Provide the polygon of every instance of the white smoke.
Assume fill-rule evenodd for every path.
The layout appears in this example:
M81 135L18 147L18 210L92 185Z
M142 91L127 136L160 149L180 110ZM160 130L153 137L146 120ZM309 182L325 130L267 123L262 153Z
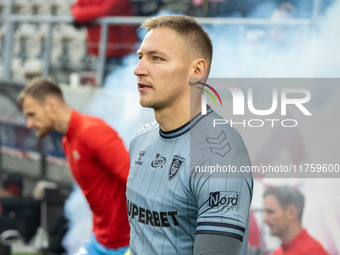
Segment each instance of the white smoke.
M314 78L339 77L340 73L340 63L339 59L340 55L339 45L340 37L340 18L338 14L340 11L340 2L338 1L331 6L324 15L318 18L316 28L300 27L291 27L284 36L286 36L285 40L282 44L268 37L268 27L256 27L246 26L243 32L227 27L207 27L214 44L214 56L212 69L210 77L220 78L221 77L233 77L237 78L254 77L271 77L276 78L285 77ZM265 8L261 9L271 11L273 8ZM234 38L238 38L236 42Z
M72 255L89 239L92 228L92 214L88 204L82 192L78 186L74 186L74 190L70 195L65 204L65 215L69 222L69 230L63 239L62 244L64 246L67 255Z

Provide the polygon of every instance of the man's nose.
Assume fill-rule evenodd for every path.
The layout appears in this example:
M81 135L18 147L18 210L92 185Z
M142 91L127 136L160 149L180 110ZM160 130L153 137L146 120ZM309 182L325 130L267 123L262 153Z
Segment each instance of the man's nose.
M145 61L146 62L144 58L141 58L137 66L134 71L134 74L137 76L147 75L147 69L146 65Z
M27 120L26 127L29 129L31 129L34 125L33 121L29 118Z

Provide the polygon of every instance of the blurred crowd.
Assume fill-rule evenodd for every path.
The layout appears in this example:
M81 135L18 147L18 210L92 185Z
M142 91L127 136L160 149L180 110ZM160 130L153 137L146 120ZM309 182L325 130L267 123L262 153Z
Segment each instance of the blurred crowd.
M154 15L160 11L170 11L176 13L180 13L191 16L206 17L250 17L254 15L254 11L258 8L265 5L270 5L272 9L285 3L296 7L299 11L295 13L294 17L301 18L311 18L312 14L314 1L306 0L244 0L240 1L234 0L186 0L182 1L178 0L131 0L134 6L135 15L144 16ZM320 10L324 11L327 6L334 2L333 0L326 0L321 2ZM261 12L257 12L256 15L258 18L269 18L268 13L262 11L262 17L261 16Z
M76 83L92 85L96 83L96 74L93 70L98 69L98 60L100 41L100 27L92 24L97 18L111 16L148 16L168 14L181 14L198 17L262 18L282 19L291 18L298 18L313 19L315 3L318 2L318 11L322 14L335 0L316 1L306 0L245 0L241 1L231 0L102 0L91 1L79 0L73 3L69 0L57 1L45 1L36 0L32 1L14 1L13 14L31 16L72 16L74 20L73 24L53 23L52 30L52 42L50 46L50 57L49 74L60 82L69 83L69 77L71 73L81 73L80 77L75 77ZM43 55L48 27L45 22L39 23L21 22L14 25L13 55L11 61L11 76L20 81L26 81L36 76L42 75L45 67ZM136 50L136 43L141 40L136 34L136 26L118 25L109 28L105 67L103 75L105 77L115 69L122 65L122 58ZM4 53L6 29L6 22L8 3L0 1L0 48L1 52L0 73L4 67ZM266 31L265 39L269 38L277 46L285 45L290 31L275 28L271 31ZM263 30L243 35L250 41L258 41L263 39ZM230 40L229 36L225 40Z

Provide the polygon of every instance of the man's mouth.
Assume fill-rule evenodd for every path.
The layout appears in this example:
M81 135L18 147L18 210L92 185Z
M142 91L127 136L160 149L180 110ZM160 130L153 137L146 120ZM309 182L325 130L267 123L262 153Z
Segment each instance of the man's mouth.
M152 86L147 85L143 83L138 83L138 87L139 91L145 91L153 88L152 87Z

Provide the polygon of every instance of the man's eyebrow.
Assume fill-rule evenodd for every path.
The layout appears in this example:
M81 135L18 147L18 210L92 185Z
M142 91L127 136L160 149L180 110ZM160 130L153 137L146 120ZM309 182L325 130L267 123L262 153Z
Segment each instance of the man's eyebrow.
M149 55L156 54L160 55L167 56L167 54L165 52L156 50L151 50L146 52L143 54ZM143 55L142 51L140 49L136 51L137 55Z

